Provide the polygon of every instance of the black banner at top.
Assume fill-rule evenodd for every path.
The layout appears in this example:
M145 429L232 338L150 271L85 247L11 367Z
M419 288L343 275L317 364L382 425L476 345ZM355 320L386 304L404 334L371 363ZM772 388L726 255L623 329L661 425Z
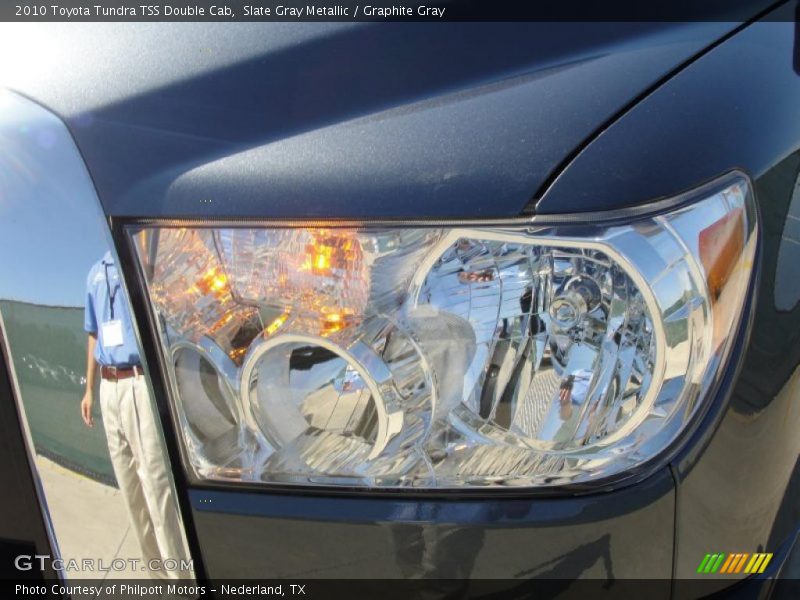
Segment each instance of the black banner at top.
M661 22L712 21L745 22L757 17L784 19L788 11L772 17L768 12L784 2L772 0L533 0L521 1L483 0L325 0L174 0L166 2L142 0L5 0L0 5L0 21L39 22L126 22L214 21L226 22L281 21L285 22L410 21L529 21L552 22L600 21L613 22Z

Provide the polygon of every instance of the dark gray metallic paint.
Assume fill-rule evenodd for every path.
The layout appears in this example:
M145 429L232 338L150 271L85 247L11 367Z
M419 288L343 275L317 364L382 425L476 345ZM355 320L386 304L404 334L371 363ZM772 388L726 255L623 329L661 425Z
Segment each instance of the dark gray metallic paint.
M39 56L23 69L0 69L0 82L42 102L64 118L85 157L107 213L113 216L340 217L508 217L518 215L544 180L585 137L667 73L736 27L737 23L518 23L386 23L293 28L280 23L207 27L199 24L166 24L78 27L33 27L15 39L15 53ZM102 58L86 61L95 48L103 48Z
M533 577L565 579L591 577L606 580L642 577L669 579L671 573L674 502L673 480L668 472L664 470L637 486L594 498L525 499L427 500L405 498L401 495L382 499L261 494L204 490L194 490L191 495L204 563L210 577L224 577L439 578L492 578L523 579ZM643 546L641 536L646 530L648 542ZM668 596L669 586L665 581L663 598Z
M702 57L633 108L585 148L556 179L535 204L535 213L548 214L594 210L610 210L676 195L731 168L740 168L756 179L800 147L800 42L797 24L791 21L797 9L797 2L790 2L772 16L776 20L754 24Z

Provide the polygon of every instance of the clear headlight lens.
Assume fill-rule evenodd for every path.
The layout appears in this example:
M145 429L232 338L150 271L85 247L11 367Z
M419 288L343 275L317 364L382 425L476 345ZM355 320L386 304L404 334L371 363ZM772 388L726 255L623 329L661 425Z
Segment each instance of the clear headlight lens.
M312 227L274 226L132 227L130 231L157 322L186 456L198 475L209 479L384 487L547 486L583 482L628 471L662 452L687 424L710 389L737 330L748 285L756 243L755 212L746 178L733 176L669 213L609 224L469 226L447 227Z

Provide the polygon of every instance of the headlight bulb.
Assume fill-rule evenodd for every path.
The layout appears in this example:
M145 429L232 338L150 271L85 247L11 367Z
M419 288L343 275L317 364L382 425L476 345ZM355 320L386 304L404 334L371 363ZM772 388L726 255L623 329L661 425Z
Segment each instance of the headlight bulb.
M551 303L549 311L551 317L554 323L562 330L569 330L575 327L581 322L588 311L588 307L584 298L580 293L573 291L568 291L563 294L555 298Z
M561 292L551 302L549 312L554 323L562 330L569 330L579 325L586 315L594 310L600 305L602 298L600 287L591 277L577 276L568 280L564 285Z

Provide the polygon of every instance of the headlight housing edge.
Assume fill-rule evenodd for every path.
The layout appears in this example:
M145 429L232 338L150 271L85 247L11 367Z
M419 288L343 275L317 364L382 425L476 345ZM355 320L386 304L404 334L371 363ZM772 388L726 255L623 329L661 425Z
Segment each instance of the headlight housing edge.
M579 224L580 215L554 219L513 220L485 225L465 221L445 230L440 223L411 223L398 227L393 223L315 223L311 224L262 222L212 223L171 222L160 228L149 222L126 225L151 304L164 356L172 357L165 370L171 391L173 411L182 431L186 465L202 479L235 482L410 490L497 488L535 489L588 488L625 477L664 452L688 426L711 389L716 373L724 366L747 293L757 240L756 213L749 182L741 173L732 173L684 196L656 206L658 214L649 216L638 209L598 217L595 222ZM220 269L194 273L202 285L191 301L208 310L216 286L230 297L226 300L248 308L237 331L212 341L208 336L169 320L181 312L168 302L170 291L158 301L158 263L170 265L160 273L176 273L181 264L177 256L198 258L178 241L160 243L178 253L171 258L149 246L144 253L144 230L150 235L167 231L211 232L204 245L216 253ZM587 333L576 334L569 315L580 312L579 323L594 319L590 337L606 336L606 351L631 331L621 331L620 319L631 321L625 310L642 313L639 298L644 301L644 316L649 315L654 348L651 375L656 373L656 386L645 391L624 416L606 392L587 398L597 388L595 366L601 366L602 341L596 343L594 358L573 359L578 366L592 365L592 372L569 365L569 348L587 346ZM433 269L440 268L442 281L480 291L474 297L504 305L496 282L510 288L509 282L527 281L532 290L535 269L548 262L550 283L557 288L537 310L527 309L511 316L517 335L506 335L502 352L497 338L485 339L491 324L482 325L479 318L443 304L448 290L439 290L439 300L418 302ZM174 363L172 345L184 348L193 344L231 391L228 399L222 391L217 399L205 365L207 405L226 406L234 427L212 444L198 438L197 423L220 422L213 409L197 416L196 395L186 403L187 365ZM670 403L658 399L659 372L668 373L671 382L681 367L665 348L671 334L666 328L686 325L699 334L685 341L696 355L703 344L708 352L705 369L685 361L688 382L680 389L694 395ZM244 284L262 280L252 270L276 268L288 260L286 256L264 255L260 267L241 268L241 257L257 247L279 250L299 235L302 231L300 268L287 275L282 288L242 291ZM405 338L393 352L416 354L421 374L411 375L407 386L435 400L410 400L399 391L392 364L376 351L387 328L397 330L395 338ZM240 379L245 366L252 376L254 362L246 363L253 343L268 337L275 339L282 334L306 341L299 345L288 342L283 356L272 351L269 366L260 365L262 381L288 377L289 384L278 387ZM524 424L519 380L534 379L544 358L561 367L549 369L560 380L553 396L554 377L542 378L542 390L549 384L549 400L539 400L539 430L534 430L535 418ZM453 348L468 338L476 345L471 357L454 358L454 349L433 348L428 323L438 320L461 334ZM355 286L377 281L388 290L385 275L402 271L408 282L382 297L335 283L343 281ZM661 239L661 253L676 260L656 273L652 247L646 252L633 247L649 237L674 240L668 253ZM649 313L670 307L658 304L678 282L682 281L685 304L666 316L655 318ZM359 400L352 395L349 413L319 409L336 396L339 404L350 388L360 390L362 411L355 415ZM376 332L357 358L335 351L336 344L345 348L371 327ZM557 249L556 254L538 263L528 254L524 261L507 248L515 243L524 247L522 256L533 247ZM610 405L619 412L600 430L585 419L593 401L596 414ZM458 364L477 374L456 393L446 385ZM564 380L572 376L567 400L572 409L572 437L553 433L563 431L564 415ZM310 393L296 391L306 372L328 368L340 378L322 373ZM629 450L638 436L642 454L612 470L601 468ZM634 289L631 307L623 306L625 298L612 299L615 277L627 277L619 289ZM233 359L218 339L234 340L237 334L246 341L243 353ZM593 265L587 278L574 263L611 261L608 274ZM249 242L266 232L277 233L281 242L265 239L233 250L237 236ZM396 257L401 248L407 262L376 271L376 265ZM698 219L698 206L714 201L714 218ZM486 394L491 366L503 384ZM385 235L395 249L379 248L381 240L364 242L364 238ZM400 231L414 239L406 246L385 232ZM207 460L206 452L221 452L234 461ZM525 292L511 292L506 305L518 305ZM382 395L380 385L366 385L374 370L387 391ZM558 298L564 310L552 311L544 304ZM212 314L206 332L225 317ZM348 415L359 417L352 422L331 426ZM550 433L542 433L543 419L551 420ZM423 464L428 473L414 472L414 463ZM463 464L481 467L469 474L464 471ZM605 325L591 313L602 313L605 306ZM314 336L322 342L321 350L311 347ZM560 350L564 352L563 365L553 360ZM406 307L389 318L389 307ZM530 358L531 348L539 343L538 357ZM375 470L364 469L363 464L381 462ZM516 471L500 466L504 461L516 464ZM516 391L508 392L509 381L515 377ZM310 439L305 444L292 443L302 435ZM290 279L306 265L300 281ZM668 411L660 417L653 416L653 408ZM608 329L611 316L617 319L616 329ZM492 272L478 267L495 262ZM550 346L549 355L541 340L543 334ZM412 262L410 280L403 268ZM449 266L442 258L452 249ZM282 427L291 433L278 440ZM571 256L568 250L578 248L581 255ZM248 402L247 397L261 397L261 402ZM311 362L307 369L303 364L305 354ZM237 450L249 453L248 463ZM286 402L268 400L280 397L291 399ZM512 353L517 359L497 358ZM553 278L561 267L562 279ZM312 433L298 431L307 425ZM353 306L343 306L344 296ZM230 232L227 251L224 237ZM439 446L430 446L435 436ZM441 375L450 368L450 377Z

